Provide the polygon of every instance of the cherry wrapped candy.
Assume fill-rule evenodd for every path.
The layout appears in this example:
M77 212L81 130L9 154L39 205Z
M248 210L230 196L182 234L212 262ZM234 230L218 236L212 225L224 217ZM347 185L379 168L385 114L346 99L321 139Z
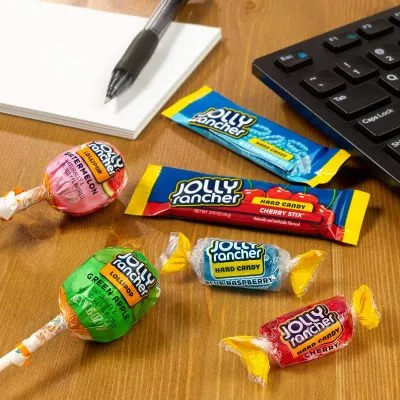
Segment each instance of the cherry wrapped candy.
M368 329L374 329L379 325L380 315L374 301L371 290L365 284L354 292L351 306L343 296L338 296L318 302L273 319L262 326L259 331L260 336L238 336L226 338L221 341L221 345L227 350L239 355L241 360L247 368L251 380L261 384L266 384L271 362L274 365L282 368L312 361L347 347L352 340L357 322L362 326Z

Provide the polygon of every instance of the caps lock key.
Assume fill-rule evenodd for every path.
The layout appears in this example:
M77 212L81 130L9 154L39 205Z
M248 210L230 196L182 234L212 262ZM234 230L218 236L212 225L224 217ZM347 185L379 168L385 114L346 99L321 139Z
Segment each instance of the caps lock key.
M400 103L396 104L391 104L377 110L358 119L356 124L356 128L376 142L389 138L393 134L400 132Z

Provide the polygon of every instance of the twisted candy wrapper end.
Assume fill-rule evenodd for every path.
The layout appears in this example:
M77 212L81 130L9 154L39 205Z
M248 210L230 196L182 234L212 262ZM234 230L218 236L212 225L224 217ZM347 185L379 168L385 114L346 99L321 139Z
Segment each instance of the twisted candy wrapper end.
M302 297L308 290L315 278L319 268L324 258L326 253L324 251L316 250L311 250L292 259L290 263L289 267L291 271L289 275L290 281L293 291L298 298Z
M163 273L168 273L180 271L188 267L188 254L191 250L192 246L189 240L183 233L177 232L172 232L170 235L169 241L166 249L161 255L157 261L156 266L158 270Z
M370 330L375 328L379 325L381 316L374 301L372 291L367 285L363 285L353 292L353 309L361 325Z
M220 346L224 348L226 351L230 351L239 356L242 362L248 370L250 380L262 385L266 385L270 368L270 365L268 357L268 352L271 346L267 339L253 336L235 336L222 339L220 342Z

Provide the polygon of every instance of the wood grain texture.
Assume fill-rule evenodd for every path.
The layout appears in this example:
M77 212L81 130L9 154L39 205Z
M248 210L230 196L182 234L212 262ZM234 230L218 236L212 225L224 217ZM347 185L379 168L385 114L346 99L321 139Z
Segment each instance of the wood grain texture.
M358 247L344 246L317 239L244 229L173 220L134 218L122 214L134 188L149 162L214 173L280 182L278 177L158 115L135 142L74 129L0 114L0 193L17 185L29 188L39 183L45 166L52 157L70 147L97 138L113 141L126 157L130 180L119 201L100 212L84 218L74 219L56 212L46 204L35 206L0 226L0 352L4 353L58 313L57 292L64 279L93 252L106 246L125 245L141 250L154 262L165 245L169 231L183 231L192 239L209 236L279 244L294 255L314 247L327 251L328 256L312 291L300 302L286 290L276 293L258 293L203 287L189 272L161 278L162 296L158 304L122 339L107 345L84 342L65 334L55 339L35 354L30 365L25 368L12 367L0 376L1 399L144 399L282 399L367 400L400 398L399 331L400 278L399 255L400 199L387 187L370 175L363 165L353 162L342 170L329 187L354 187L371 193L371 201ZM231 0L194 1L182 13L180 21L222 26L224 40L182 86L168 104L206 84L236 102L322 144L331 145L328 140L299 117L276 96L251 75L251 62L254 58L395 5L396 0L297 0ZM248 381L247 375L238 358L219 349L217 345L222 337L238 334L256 334L260 325L274 317L312 302L338 294L350 295L362 282L371 285L382 314L382 325L371 333L360 328L348 349L315 362L283 370L272 368L268 387L264 389ZM155 0L56 0L60 3L137 15L149 15L159 1Z

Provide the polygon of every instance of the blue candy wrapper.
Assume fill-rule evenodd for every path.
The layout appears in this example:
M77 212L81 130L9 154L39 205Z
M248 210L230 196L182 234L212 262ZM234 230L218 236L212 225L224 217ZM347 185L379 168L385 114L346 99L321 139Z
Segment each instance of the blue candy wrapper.
M324 257L325 253L319 250L311 250L292 259L288 252L274 245L210 238L200 238L193 248L187 237L181 233L173 232L170 236L167 248L156 263L162 273L179 271L190 265L201 283L211 286L220 286L247 289L274 291L280 290L285 280L289 277L293 291L297 297L304 296L314 279L317 271Z
M166 117L229 149L289 181L302 183L313 187L328 182L351 155L345 150L325 147L317 144L269 120L251 112L237 105L205 85L199 90L180 100L162 113Z

